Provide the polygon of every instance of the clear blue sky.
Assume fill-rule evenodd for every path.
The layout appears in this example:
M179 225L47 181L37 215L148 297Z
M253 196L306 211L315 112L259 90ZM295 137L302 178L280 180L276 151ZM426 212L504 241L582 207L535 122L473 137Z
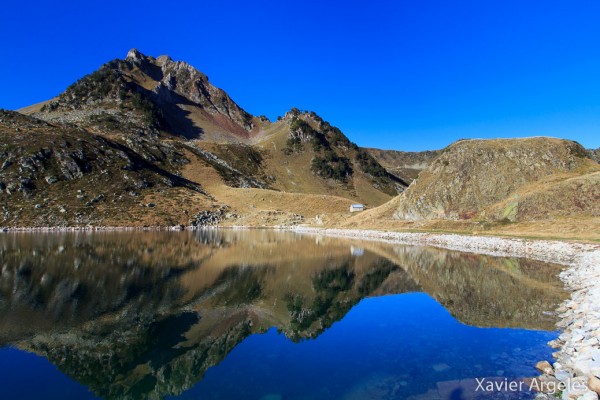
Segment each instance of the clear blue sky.
M244 1L203 1L139 2L92 0L83 2L37 1L4 2L0 20L1 49L0 64L0 108L15 109L48 99L110 59L123 58L132 46L151 56L165 54L189 62L208 75L212 83L226 90L243 108L256 115L264 114L272 119L293 107L312 110L339 127L358 145L393 149L416 150L440 148L459 138L549 135L577 140L587 147L600 147L600 1L479 1L302 1L286 2Z

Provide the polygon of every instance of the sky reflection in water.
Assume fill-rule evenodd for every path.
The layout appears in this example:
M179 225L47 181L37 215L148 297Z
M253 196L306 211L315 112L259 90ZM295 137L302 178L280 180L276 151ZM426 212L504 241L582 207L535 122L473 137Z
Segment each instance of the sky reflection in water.
M560 269L554 265L527 260L481 256L429 248L343 240L268 231L211 231L195 233L108 233L57 235L0 235L0 253L4 264L0 281L0 354L0 398L78 398L91 397L119 398L286 399L377 399L432 398L433 394L454 398L476 377L523 377L535 375L534 362L552 357L546 342L554 337L552 318L545 314L566 296L556 276Z

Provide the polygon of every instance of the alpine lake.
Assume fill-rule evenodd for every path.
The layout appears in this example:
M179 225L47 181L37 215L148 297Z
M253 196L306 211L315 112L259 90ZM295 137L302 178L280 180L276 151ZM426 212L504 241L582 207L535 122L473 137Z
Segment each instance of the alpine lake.
M482 381L511 382L539 375L534 367L537 361L553 359L547 342L556 338L554 307L568 296L558 277L561 266L526 259L485 256L434 248L345 239L270 230L228 230L210 229L191 232L127 232L5 233L0 236L0 399L215 399L284 400L333 399L356 400L406 399L423 400L450 399L524 399L536 396L530 390L482 392Z

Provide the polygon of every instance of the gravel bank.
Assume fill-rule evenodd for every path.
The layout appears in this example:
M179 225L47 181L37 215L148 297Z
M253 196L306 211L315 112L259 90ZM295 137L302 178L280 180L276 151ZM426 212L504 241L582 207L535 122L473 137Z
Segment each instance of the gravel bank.
M533 240L459 235L455 234L409 233L365 230L327 229L319 228L297 227L287 228L299 233L314 234L391 242L414 245L425 245L489 255L522 257L561 264L567 266L560 276L567 289L571 291L571 297L557 308L560 319L558 325L562 332L557 340L549 343L557 350L552 368L548 369L540 379L551 387L560 389L555 396L540 395L540 398L560 398L566 400L597 400L600 389L600 313L600 244L585 244L543 240Z

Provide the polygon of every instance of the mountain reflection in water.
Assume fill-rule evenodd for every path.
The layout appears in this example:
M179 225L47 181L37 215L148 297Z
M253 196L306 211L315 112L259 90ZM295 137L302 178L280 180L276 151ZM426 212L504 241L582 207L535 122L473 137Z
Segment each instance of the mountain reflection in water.
M236 372L259 381L278 374L275 370L256 375L267 362L257 364L275 343L285 346L288 358L301 364L303 355L290 356L310 338L327 337L327 330L366 297L356 311L366 313L369 326L355 325L353 333L372 327L368 340L374 345L389 329L380 330L373 324L393 324L409 314L396 315L398 306L422 311L410 315L411 320L436 316L443 327L445 311L430 298L440 303L453 317L463 324L478 327L522 328L545 331L553 330L554 320L545 313L566 297L556 276L560 267L532 260L490 257L430 248L336 239L265 230L242 231L208 230L196 232L33 234L5 234L0 236L0 344L44 356L63 373L103 398L159 398L180 394L196 385L203 398L227 398L227 393L212 397L209 388L219 386ZM391 380L404 386L424 377L405 365L406 377L369 378L363 386L347 391L344 398L362 397L370 384ZM222 362L237 345L257 333L231 356L240 361L222 378L197 385L210 368ZM373 349L370 362L385 364L386 351L408 351L395 345L382 343ZM424 291L429 296L393 297L377 300L380 296ZM312 395L336 398L342 389L330 388ZM378 397L369 392L371 398L404 398L401 388ZM347 333L341 332L329 346L343 345ZM423 387L429 384L442 377L428 377ZM263 354L245 353L254 346ZM279 394L265 394L266 398L284 398ZM446 363L433 369L443 374ZM226 373L219 365L213 375ZM522 330L499 330L511 335ZM247 398L260 398L258 393Z

